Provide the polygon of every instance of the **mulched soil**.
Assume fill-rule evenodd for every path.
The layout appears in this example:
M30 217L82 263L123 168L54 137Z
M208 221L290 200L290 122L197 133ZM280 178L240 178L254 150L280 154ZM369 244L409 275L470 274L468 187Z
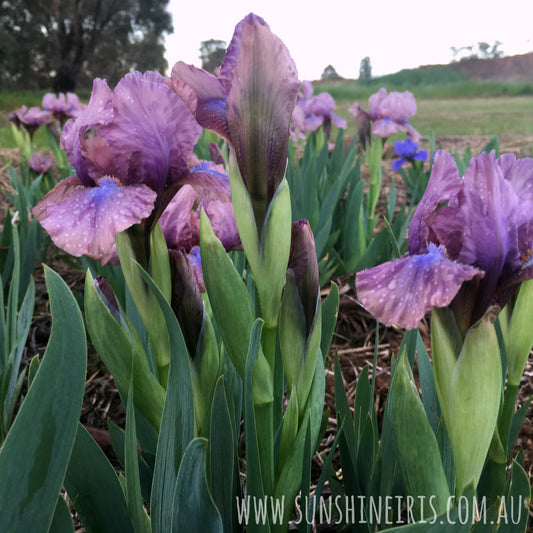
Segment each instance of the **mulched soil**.
M336 431L333 364L334 354L338 355L346 390L352 403L357 380L364 366L368 366L370 377L375 371L376 377L375 402L378 418L382 416L390 380L390 367L391 357L396 355L402 338L402 330L381 327L379 332L377 366L373 367L375 332L375 320L362 308L356 298L353 275L335 280L340 290L340 305L338 321L326 367L326 405L330 413L326 434L314 459L314 471L320 472L326 453L330 450ZM89 353L86 385L81 420L109 456L114 460L107 430L108 418L123 428L125 419L125 413L112 377L91 347ZM36 308L24 359L25 364L36 354L44 355L51 325L49 305L42 266L38 265L35 271L36 292ZM67 265L63 260L64 256L51 245L46 255L45 262L59 273L74 292L83 293L84 273ZM475 155L489 141L491 137L469 137L457 136L437 138L437 145L450 151L462 153L468 145ZM533 473L533 409L530 409L521 433L519 444L524 449L526 470L531 477ZM4 206L6 201L5 191L9 186L6 160L17 162L17 152L2 150L0 154L0 201ZM533 138L516 137L500 139L502 150L511 151L519 155L529 154ZM519 406L533 395L533 368L528 363L519 394ZM390 171L385 170L383 181L383 193L385 198L392 179L396 179ZM427 341L427 325L423 324L421 330L423 338ZM401 201L402 182L398 179L396 183ZM77 532L84 531L78 524ZM424 149L425 140L421 144Z

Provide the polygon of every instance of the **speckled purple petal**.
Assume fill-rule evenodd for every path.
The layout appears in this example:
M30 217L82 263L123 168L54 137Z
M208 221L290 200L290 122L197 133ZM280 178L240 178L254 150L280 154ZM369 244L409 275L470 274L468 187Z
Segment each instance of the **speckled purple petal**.
M229 84L228 80L221 79L203 70L184 63L180 61L174 65L170 78L166 82L169 87L180 96L201 126L213 131L230 142L230 135L227 120L226 101Z
M444 248L430 245L427 253L399 258L370 269L359 272L356 276L356 285L358 297L364 307L381 322L388 326L395 324L408 329L416 328L419 322L434 306L441 307L449 305L460 288L463 282L476 276L483 277L483 271L471 266L455 262L446 258Z
M203 208L210 221L214 232L227 251L240 248L240 239L231 202L226 202L214 200L200 203L199 209Z
M271 32L270 27L259 17L251 13L237 25L236 31L235 48L228 49L227 57L233 54L231 73L232 84L227 101L228 122L232 144L235 150L241 174L253 198L264 199L266 203L271 199L284 174L287 161L289 129L292 112L300 85L295 64L283 42Z
M104 80L98 78L93 81L91 97L87 106L80 112L78 116L67 121L64 127L61 138L61 148L65 151L68 160L76 169L78 176L86 186L94 185L95 181L102 175L100 169L96 168L85 148L85 138L89 131L110 122L113 118L112 93Z
M190 173L179 182L191 184L202 200L218 200L227 202L231 202L231 194L229 178L222 165L216 165L211 162L202 161L190 167Z
M164 82L164 77L154 72L134 72L125 76L117 85L113 94L114 117L112 122L99 128L99 134L109 144L117 171L123 183L128 185L144 183L160 194L171 178L175 179L188 172L188 159L201 133L201 129L185 104Z
M443 233L446 232L446 225L453 223L463 224L458 218L459 214L455 211L450 210L458 208L458 197L462 190L464 183L459 174L454 158L449 153L438 150L435 154L433 167L426 191L415 211L409 229L409 254L414 255L425 250L429 242L441 243L444 237L437 238L439 228L443 227ZM440 209L439 216L436 221L434 215L440 205L446 203L449 207ZM431 216L434 227L427 224ZM451 242L445 242L446 247L452 248Z
M502 171L504 179L509 181L522 200L533 201L533 159L527 158L516 159L515 154L502 154L496 161Z
M32 210L33 214L49 234L55 244L72 255L77 256L86 255L104 263L116 261L115 234L139 222L150 214L153 209L156 193L144 185L120 186L115 179L107 177L102 178L97 187L85 187L76 175L62 181L39 202Z
M187 253L193 245L197 245L199 241L199 225L197 224L196 217L192 217L192 210L198 195L191 185L184 185L173 198L161 216L159 220L166 241L169 248L175 250L184 249Z
M496 162L494 154L483 153L471 160L464 177L464 202L462 208L465 217L463 245L458 259L462 262L478 266L486 272L483 289L489 298L495 291L498 281L505 267L508 270L517 270L521 267L520 254L518 247L517 220L520 216L520 200L510 181L504 179L502 170Z

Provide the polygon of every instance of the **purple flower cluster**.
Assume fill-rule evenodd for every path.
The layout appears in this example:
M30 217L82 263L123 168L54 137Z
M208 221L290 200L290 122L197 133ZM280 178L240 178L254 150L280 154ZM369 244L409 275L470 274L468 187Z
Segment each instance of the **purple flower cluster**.
M58 95L52 93L48 93L43 96L42 103L41 105L44 110L49 112L62 124L68 119L77 117L84 108L86 106L80 102L78 96L73 93L69 92L65 94L60 92Z
M415 142L420 141L420 135L409 123L408 118L416 114L416 103L413 94L408 91L402 93L394 91L388 94L386 88L381 88L378 92L372 95L369 99L369 110L365 111L357 101L349 108L349 112L358 119L359 125L359 137L361 142L366 145L370 140L371 133L372 134L385 139L398 132L406 132L408 138Z
M297 94L297 101L292 114L291 137L294 140L305 138L305 134L312 131L316 131L319 127L323 126L326 136L329 138L332 123L339 128L346 129L346 121L337 116L334 112L336 105L334 98L328 92L323 92L317 95L313 96L313 87L310 81L304 81L302 84L302 91Z
M51 128L58 123L62 125L69 118L76 117L84 107L84 104L80 103L79 98L73 93L60 93L56 95L52 93L48 93L43 96L41 107L35 106L28 108L24 105L16 111L11 112L8 116L9 120L14 123L17 127L24 127L32 137L35 132L42 124Z
M434 307L450 307L454 312L459 328L463 333L483 316L491 305L503 306L522 281L533 277L533 261L529 260L533 249L533 159L526 158L518 160L510 153L496 159L494 154L483 154L472 159L464 176L460 177L454 158L448 153L440 151L435 154L434 164L427 188L414 214L409 228L408 253L402 257L358 273L356 279L358 297L364 306L385 325L397 324L408 329L415 328L424 315Z
M36 130L42 125L51 125L55 117L49 111L43 110L37 106L30 107L30 108L24 105L17 110L9 113L8 118L15 126L24 128L32 138Z
M205 196L208 189L224 191L229 202L229 183L226 175L225 182L207 165L190 165L193 148L201 133L201 129L183 101L168 88L163 77L153 71L143 74L136 72L123 77L112 92L104 80L95 79L89 105L65 125L60 143L77 174L62 181L39 202L33 210L33 214L47 231L57 246L76 256L87 255L105 263L117 261L115 242L115 234L151 217L158 218L180 186L190 182L199 189L198 196Z

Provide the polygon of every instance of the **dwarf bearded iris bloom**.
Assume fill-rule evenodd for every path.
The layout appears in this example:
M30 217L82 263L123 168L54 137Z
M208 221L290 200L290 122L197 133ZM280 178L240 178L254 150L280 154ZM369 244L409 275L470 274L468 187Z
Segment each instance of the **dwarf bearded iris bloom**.
M378 92L372 95L369 99L369 110L365 111L356 101L349 109L349 112L359 120L359 136L362 142L368 142L370 137L370 126L372 134L385 139L394 134L402 131L406 132L408 137L415 142L419 141L421 136L409 123L408 118L416 114L416 102L412 93L408 91L402 93L393 91L389 94L385 88L381 88Z
M334 98L328 92L323 92L313 97L313 87L310 81L303 81L302 86L303 92L299 92L297 96L297 101L292 114L291 139L295 140L298 138L305 138L305 133L316 130L323 125L325 134L329 138L332 122L337 128L346 129L346 121L337 116L334 112L336 105Z
M409 162L413 163L415 161L426 161L428 158L428 154L426 150L418 150L418 146L417 143L408 138L403 141L399 140L394 143L394 151L401 158L395 159L392 163L392 169L397 172L405 163Z
M66 123L61 140L69 162L74 166L77 174L62 181L35 206L32 212L49 234L56 245L74 256L88 255L104 263L116 260L115 235L150 216L155 208L162 211L181 183L192 180L188 160L202 130L184 103L165 84L162 76L154 72L141 73L135 72L124 77L112 92L104 80L95 79L89 104L77 116Z
M481 318L491 305L503 306L522 281L533 277L533 262L529 258L533 250L533 159L526 158L517 160L513 154L506 154L496 159L494 153L481 155L472 159L463 178L459 174L454 158L446 152L438 151L426 191L414 214L409 228L408 253L402 257L358 273L356 279L358 297L364 306L379 320L387 325L397 324L408 329L415 328L424 315L433 307L450 307L455 315L458 326L463 333Z

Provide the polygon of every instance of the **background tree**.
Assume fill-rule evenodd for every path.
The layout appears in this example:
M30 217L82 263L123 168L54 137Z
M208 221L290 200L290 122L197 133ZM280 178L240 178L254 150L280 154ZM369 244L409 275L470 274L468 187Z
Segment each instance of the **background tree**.
M81 88L90 88L94 77L106 78L112 86L126 73L133 70L158 70L162 72L168 67L164 55L164 34L173 32L171 15L165 10L169 0L0 0L0 87L4 89L14 88L37 89L52 88L56 91L71 91Z
M321 76L321 79L339 79L342 77L336 72L335 68L331 65L328 65L324 70Z
M372 76L372 70L370 58L367 56L361 60L359 71L359 79L362 80L370 80Z
M224 58L226 50L226 41L211 39L210 40L201 42L200 51L200 57L202 64L202 68L210 73L214 73L215 69L221 66L222 61Z

